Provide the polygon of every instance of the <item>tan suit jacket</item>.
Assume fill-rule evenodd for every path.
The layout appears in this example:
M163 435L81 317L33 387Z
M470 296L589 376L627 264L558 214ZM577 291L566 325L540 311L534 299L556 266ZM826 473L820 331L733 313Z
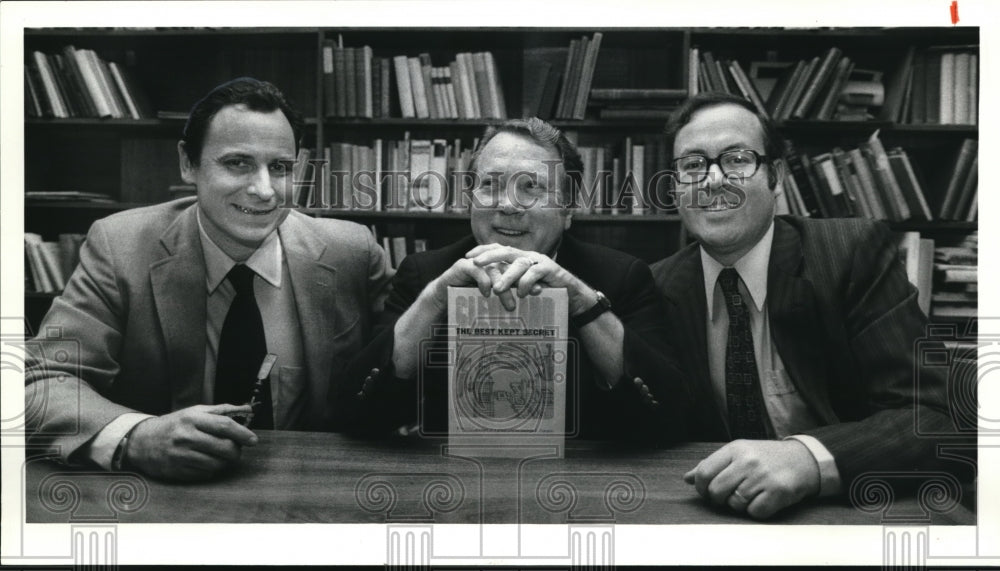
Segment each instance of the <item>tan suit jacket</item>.
M205 265L193 198L118 213L94 223L80 254L80 264L44 319L29 358L26 379L26 419L30 443L56 444L64 460L120 414L137 411L157 415L203 403L206 345L206 304ZM292 211L278 229L300 321L309 394L307 411L296 430L335 430L348 420L333 418L327 404L333 385L343 381L339 372L347 358L360 349L371 328L371 304L386 282L384 255L367 229L351 222L313 218Z

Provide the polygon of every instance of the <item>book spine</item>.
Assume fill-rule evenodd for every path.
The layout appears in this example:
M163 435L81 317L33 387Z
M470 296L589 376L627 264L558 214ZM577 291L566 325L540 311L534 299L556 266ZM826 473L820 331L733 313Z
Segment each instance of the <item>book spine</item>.
M814 57L807 65L799 76L790 94L782 113L780 120L786 120L790 118L800 102L807 85L809 85L820 64L820 57Z
M83 115L80 110L81 105L77 101L76 94L73 90L70 82L71 76L65 68L62 55L56 54L46 56L48 60L50 69L53 71L53 76L56 81L56 85L66 109L66 111L69 117L79 117Z
M373 49L369 46L365 46L358 50L362 57L362 71L361 93L364 102L363 111L363 117L370 118L374 117L373 70L372 64L373 58Z
M455 102L458 112L457 118L464 119L473 118L470 110L471 102L466 102L467 93L465 91L461 73L459 69L459 64L457 60L449 64L452 78L452 82L455 98Z
M971 54L969 65L969 79L967 92L969 101L968 108L969 124L975 125L978 124L978 100L979 80L978 61L979 59L977 54Z
M822 88L826 85L841 57L841 51L838 47L833 47L828 50L815 74L810 80L808 85L801 99L796 106L792 114L793 118L806 118L819 95Z
M140 114L130 94L120 70L115 62L109 62L108 66L115 83L118 89L121 93L129 115L133 119L141 119Z
M104 98L97 80L94 69L90 61L88 50L75 50L74 55L88 91L95 106L98 118L111 117L111 113L110 108Z
M487 69L484 52L477 52L472 55L472 60L476 86L478 91L482 117L487 118L496 118L495 110L497 105L492 99L491 89Z
M411 56L408 60L408 66L410 77L410 82L413 89L413 99L417 118L425 119L430 117L427 94L423 80L422 68L419 58Z
M334 77L334 42L331 40L324 40L322 50L322 68L323 72L324 114L327 117L337 117L336 102L336 89Z
M566 117L566 113L567 103L571 96L572 75L580 45L580 39L571 39L569 46L563 76L562 88L559 97L555 114L555 118L562 118Z
M883 205L879 194L877 185L869 168L868 163L860 149L853 149L847 152L854 172L858 179L861 192L864 196L872 212L872 218L879 220L888 220L889 216L886 209Z
M769 114L764 103L756 89L753 83L745 73L738 61L734 60L730 62L730 70L741 91L745 92L746 96L753 104L759 113L765 117L769 117Z
M415 108L410 80L408 59L404 54L393 58L394 66L402 116L404 118L411 118L415 117Z
M349 82L345 48L336 45L333 50L333 72L335 84L335 93L336 117L348 117L348 94Z
M968 219L970 215L969 213L977 210L975 203L977 200L978 178L978 156L975 156L969 168L968 173L964 180L961 192L958 199L952 216L957 220Z
M889 163L887 155L876 131L867 141L867 147L871 152L868 158L876 175L881 182L884 190L888 195L890 200L899 216L898 220L906 220L911 218L911 213Z
M466 91L469 95L472 112L472 118L484 118L485 114L483 108L484 102L481 101L479 95L480 91L478 87L471 54L466 52L457 55L459 56Z
M57 118L65 118L69 116L59 93L45 54L39 51L33 51L33 58L38 69L45 95L49 101L52 108L53 116Z
M345 67L345 71L346 117L356 117L359 115L358 108L358 85L359 81L358 77L356 48L350 47L343 47Z
M101 76L104 83L113 103L115 116L118 118L127 118L128 114L126 106L124 102L123 94L120 93L113 79L108 62L104 60L99 60Z
M698 64L699 58L699 48L697 46L689 48L688 59L688 72L687 91L689 96L693 96L698 94L699 90L698 82L699 78L699 68Z
M440 104L437 98L437 93L434 87L434 83L432 75L432 62L429 54L425 53L418 54L418 59L420 66L420 74L427 103L428 117L432 119L438 119L442 117L440 108Z
M954 210L967 173L977 153L977 142L972 139L965 139L960 149L949 179L942 203L939 218L950 221L955 215Z
M924 83L925 109L925 122L929 124L940 124L942 61L942 53L928 53L926 58Z
M971 54L967 53L957 53L954 57L954 70L953 79L950 87L953 98L953 123L958 124L969 124L969 98L965 92L969 85L970 61Z
M903 177L907 182L908 188L912 190L916 205L910 208L920 213L925 220L932 220L933 216L928 203L920 181L916 174L909 157L905 150L897 149L899 154L904 173Z
M486 67L491 89L491 99L495 107L493 107L496 118L503 119L507 119L506 103L498 70L495 59L491 51L484 53Z
M581 81L581 85L576 98L573 118L580 120L584 119L594 73L596 68L596 64L603 35L601 32L595 32L589 43L587 51L583 63L583 69Z
M838 64L831 83L814 117L819 120L830 120L832 117L841 94L854 67L854 63L844 56Z
M379 58L380 88L379 97L380 117L387 118L391 116L391 107L392 93L391 86L392 64L390 58Z
M948 124L954 124L955 88L955 54L951 52L946 52L941 54L941 63L938 87L939 99L939 123L943 125Z
M447 97L449 109L449 117L455 119L462 118L459 108L459 98L456 93L457 84L454 78L454 69L452 64L442 69L445 83L445 89Z

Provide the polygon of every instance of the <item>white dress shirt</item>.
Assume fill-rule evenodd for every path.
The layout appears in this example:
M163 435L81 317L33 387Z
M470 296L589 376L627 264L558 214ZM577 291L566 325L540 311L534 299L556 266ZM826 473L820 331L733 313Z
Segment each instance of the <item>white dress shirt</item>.
M833 495L840 488L840 478L832 454L815 438L800 432L820 426L820 420L811 412L788 375L772 337L767 302L767 276L774 230L773 221L767 232L755 246L732 266L740 276L739 290L744 299L753 301L747 304L754 344L754 352L765 406L773 435L778 438L793 438L804 444L811 452L819 467L821 480L820 495ZM725 363L729 318L718 276L725 267L700 248L706 297L708 301L706 326L710 376L712 383L712 393L720 410L727 411L725 373Z

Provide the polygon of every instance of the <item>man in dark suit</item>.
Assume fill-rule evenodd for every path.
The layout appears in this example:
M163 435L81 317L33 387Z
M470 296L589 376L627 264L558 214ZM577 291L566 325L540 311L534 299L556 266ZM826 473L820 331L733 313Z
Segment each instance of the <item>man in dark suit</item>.
M780 164L783 146L772 126L745 100L728 95L706 94L689 99L676 113L668 128L668 148L672 149L679 211L686 228L697 242L653 266L654 279L666 303L671 340L696 403L688 418L694 439L730 442L701 462L684 477L703 497L761 519L808 497L846 494L853 480L866 471L931 470L940 468L933 440L917 436L916 422L923 432L955 432L947 415L945 378L929 370L915 395L914 344L923 334L926 321L897 256L893 238L885 225L862 219L814 220L775 215L775 199L782 190Z
M395 276L380 331L350 372L362 379L357 404L374 410L367 416L395 426L421 419L424 434L441 434L447 431L447 372L444 366L430 366L421 350L428 348L434 326L446 323L447 286L477 286L485 296L499 295L507 310L513 309L517 301L542 287L567 288L570 325L570 350L567 393L567 433L593 438L624 437L634 440L669 440L678 438L685 403L675 369L662 351L667 333L661 308L646 264L618 251L573 239L564 232L571 226L573 193L580 183L581 157L561 132L542 120L511 120L487 131L472 162L476 178L470 215L472 235L443 249L406 256ZM418 395L418 374L423 373L422 394Z
M238 459L241 447L257 442L251 428L318 430L337 428L343 419L333 418L325 402L347 357L359 349L370 326L370 303L386 282L384 254L365 227L342 221L311 218L290 210L291 172L302 130L302 119L272 84L244 77L218 86L194 106L178 147L182 178L197 187L197 200L185 199L119 213L94 223L80 255L80 265L40 326L42 334L58 330L60 340L77 343L79 362L45 353L44 335L39 340L40 354L27 371L26 404L31 442L53 444L64 461L133 470L169 479L204 479ZM278 360L257 395L261 404L248 428L232 416L249 414L254 382L266 353L276 354Z

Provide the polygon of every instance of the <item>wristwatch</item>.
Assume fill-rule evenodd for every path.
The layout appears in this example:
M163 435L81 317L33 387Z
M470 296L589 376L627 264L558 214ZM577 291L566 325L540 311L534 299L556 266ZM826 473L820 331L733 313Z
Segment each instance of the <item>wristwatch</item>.
M576 328L581 328L611 309L611 303L602 292L595 290L597 301L591 308L575 316L570 317L571 324Z

